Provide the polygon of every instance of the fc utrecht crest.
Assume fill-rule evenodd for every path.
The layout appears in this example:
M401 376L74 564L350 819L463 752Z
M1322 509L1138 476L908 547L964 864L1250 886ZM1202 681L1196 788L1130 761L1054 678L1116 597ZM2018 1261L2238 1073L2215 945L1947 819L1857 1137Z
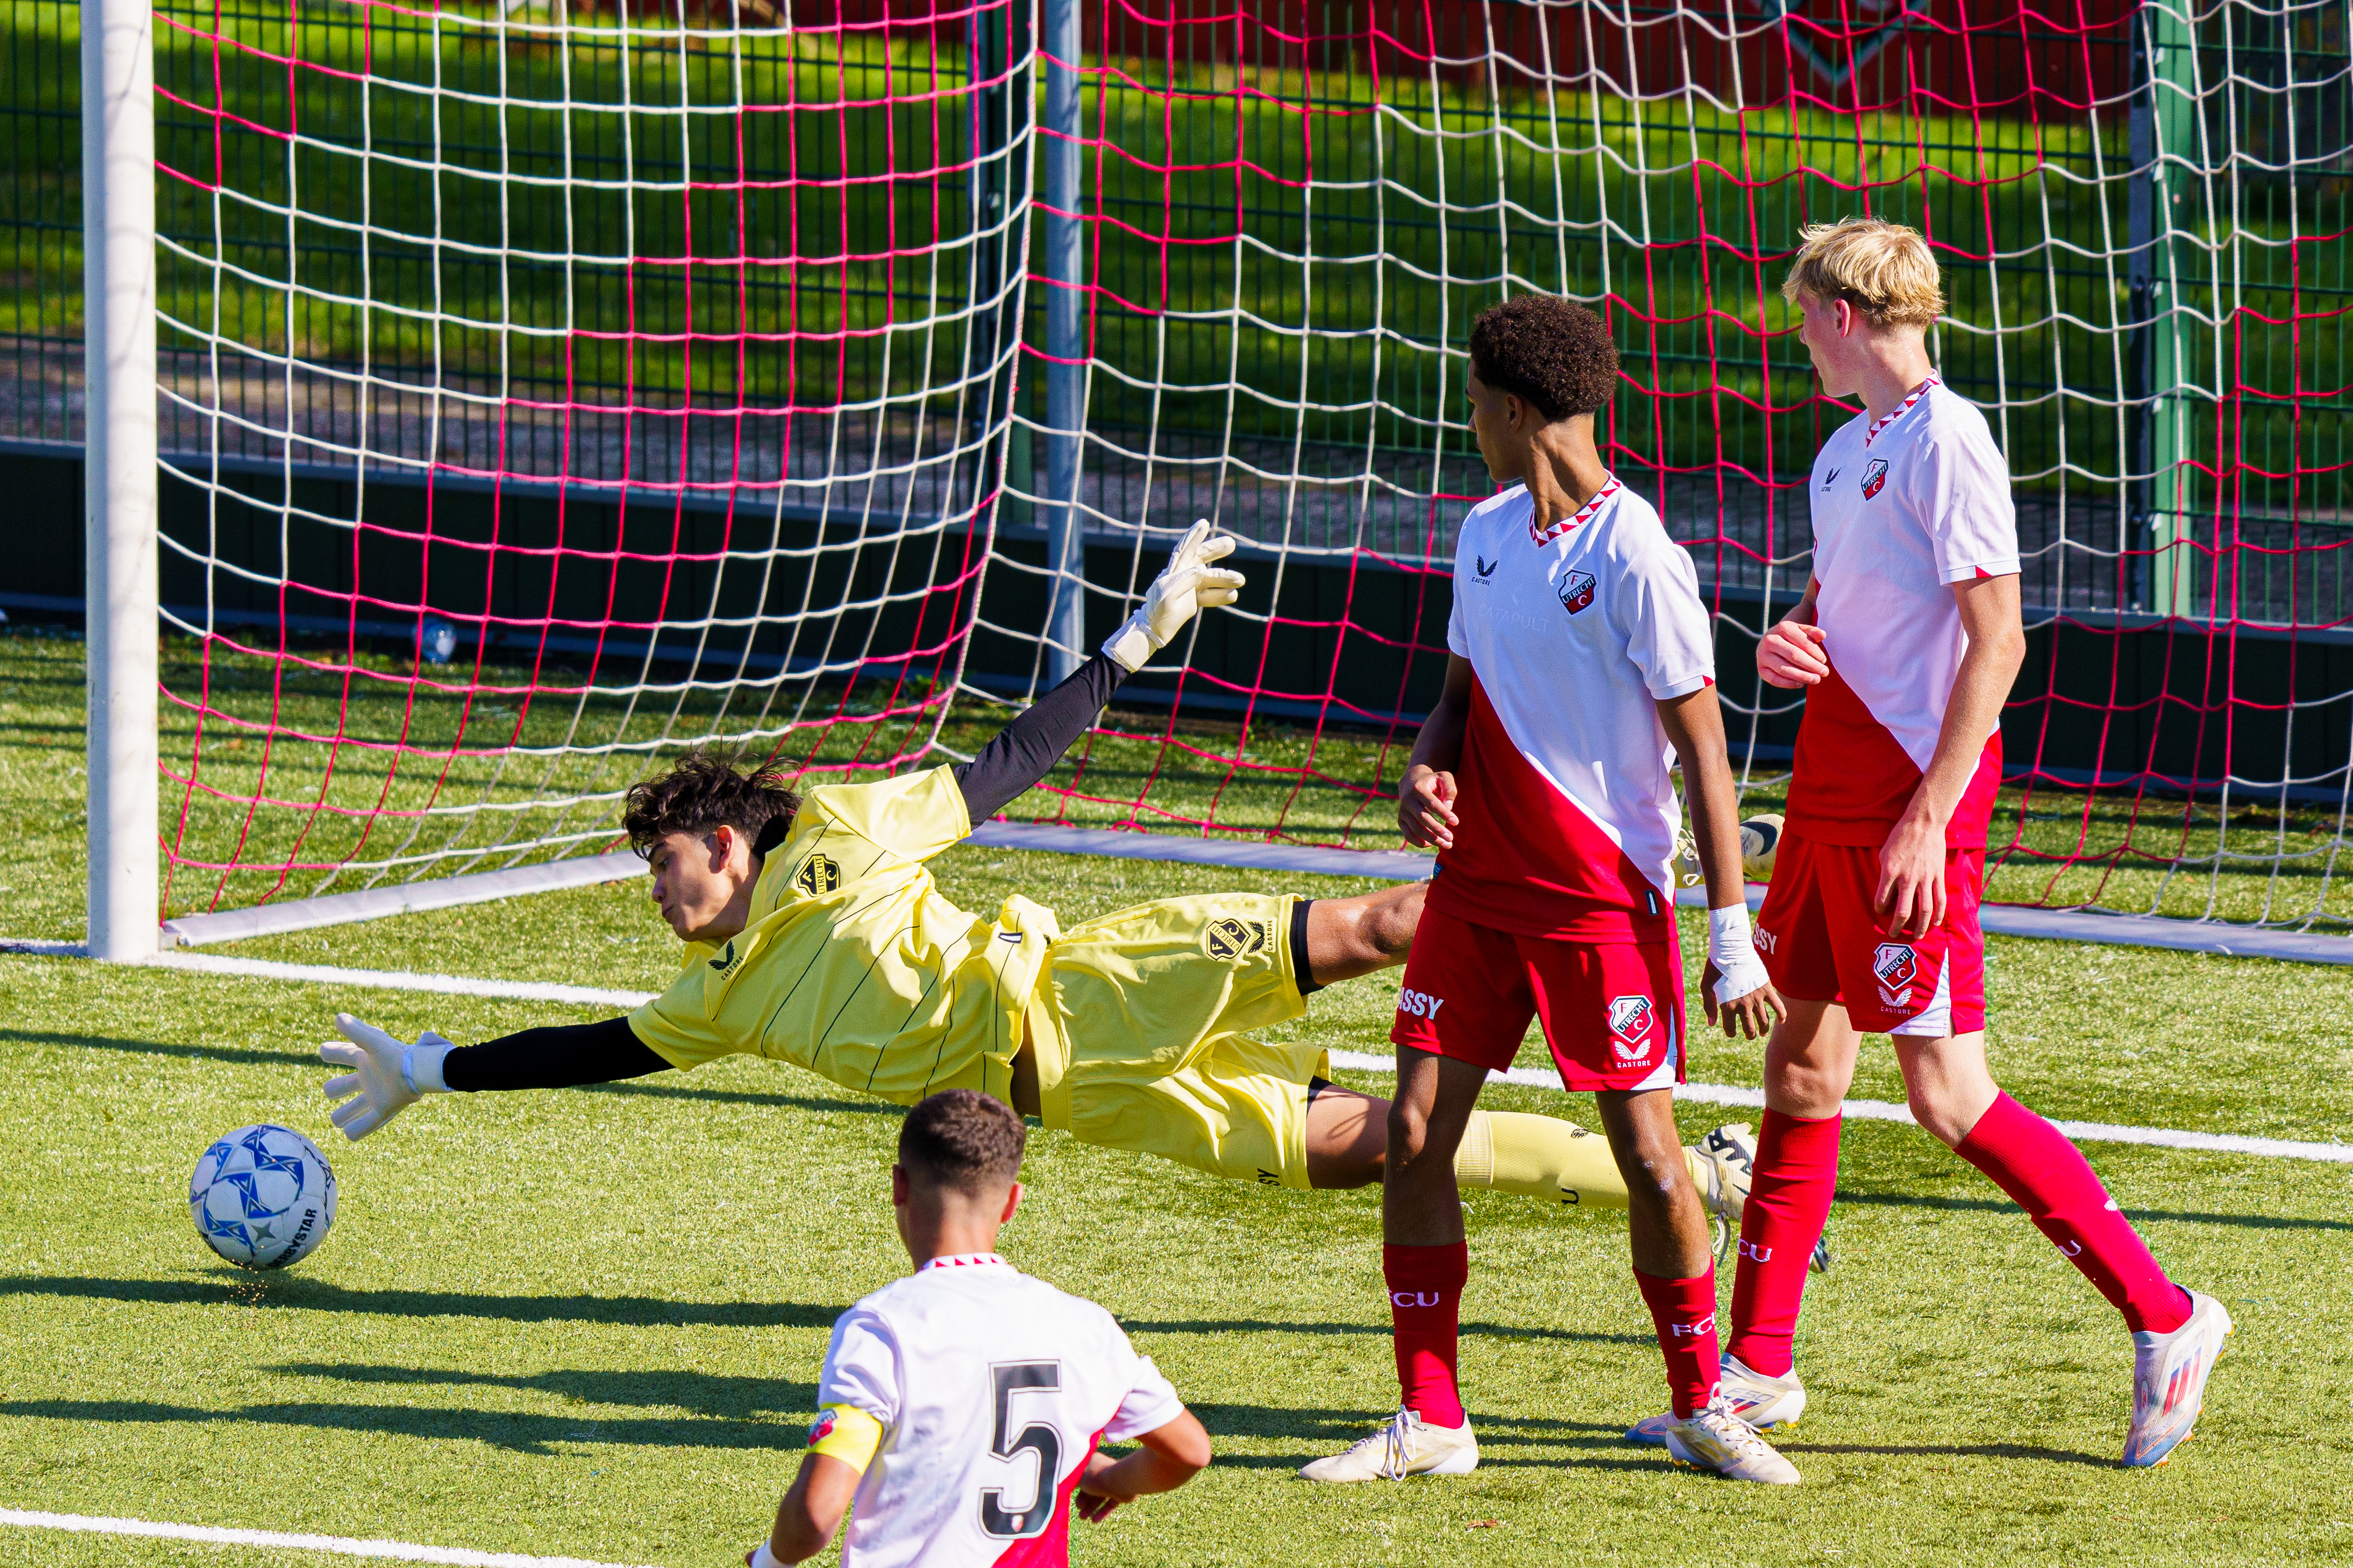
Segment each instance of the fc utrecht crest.
M1862 478L1862 493L1865 500L1873 499L1883 489L1886 481L1889 467L1887 459L1873 459L1867 465Z
M1608 1022L1615 1038L1612 1042L1613 1051L1621 1061L1639 1061L1649 1054L1651 1045L1646 1037L1651 1032L1654 1011L1651 999L1639 995L1622 995L1611 999L1608 1005Z
M1873 968L1881 984L1892 989L1900 989L1909 984L1918 973L1915 950L1910 944L1890 942L1878 945L1874 952Z
M1557 584L1557 592L1564 607L1573 616L1589 606L1594 601L1597 584L1595 577L1588 573L1573 571L1565 574Z

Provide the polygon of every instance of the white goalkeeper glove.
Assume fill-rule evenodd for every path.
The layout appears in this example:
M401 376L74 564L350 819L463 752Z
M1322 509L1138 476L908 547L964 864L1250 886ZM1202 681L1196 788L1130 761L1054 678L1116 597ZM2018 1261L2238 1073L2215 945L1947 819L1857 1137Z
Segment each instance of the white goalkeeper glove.
M1138 610L1102 647L1102 651L1132 674L1141 668L1153 654L1164 647L1199 609L1233 604L1245 582L1242 573L1213 565L1233 551L1236 542L1230 535L1212 536L1212 524L1207 520L1198 520L1173 552L1166 568L1150 585Z
M1712 991L1718 1005L1729 1004L1768 984L1769 976L1754 945L1749 912L1744 903L1709 911L1709 961L1719 973Z
M358 1141L427 1093L448 1092L442 1064L453 1044L432 1031L423 1032L413 1046L351 1015L337 1014L336 1027L349 1043L327 1042L319 1048L322 1060L354 1070L328 1079L323 1089L328 1099L340 1101L331 1118L349 1141Z

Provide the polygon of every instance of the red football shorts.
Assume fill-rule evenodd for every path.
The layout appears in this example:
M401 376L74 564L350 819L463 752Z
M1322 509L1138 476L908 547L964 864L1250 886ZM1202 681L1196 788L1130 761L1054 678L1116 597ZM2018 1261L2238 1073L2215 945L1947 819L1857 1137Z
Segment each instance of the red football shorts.
M1396 1044L1500 1070L1512 1066L1532 1017L1540 1020L1565 1088L1572 1091L1668 1088L1683 1081L1684 1067L1682 964L1676 943L1583 942L1520 937L1426 909L1415 933L1390 1038Z
M1755 943L1775 985L1786 998L1841 1004L1858 1031L1935 1037L1981 1031L1985 1023L1984 945L1979 921L1984 856L1982 849L1947 849L1946 869L1947 914L1943 923L1922 937L1895 937L1873 907L1881 869L1876 847L1821 845L1787 829L1777 849L1773 878L1756 923Z

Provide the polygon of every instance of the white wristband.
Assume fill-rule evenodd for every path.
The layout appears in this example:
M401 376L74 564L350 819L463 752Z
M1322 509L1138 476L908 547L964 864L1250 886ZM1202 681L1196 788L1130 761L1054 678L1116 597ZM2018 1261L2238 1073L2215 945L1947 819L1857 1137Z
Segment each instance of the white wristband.
M774 1555L768 1541L763 1538L750 1560L750 1568L787 1568L786 1564Z
M1714 988L1716 1002L1724 1004L1753 992L1769 980L1754 945L1749 912L1744 903L1709 910L1709 960L1720 975Z
M444 1061L452 1046L448 1043L427 1044L421 1040L417 1044L407 1047L402 1056L401 1075L405 1085L414 1093L421 1095L448 1091L444 1074Z
M1750 914L1745 903L1738 903L1727 907L1709 910L1709 956L1722 969L1745 957L1754 957L1754 951Z
M1101 647L1101 651L1132 674L1139 671L1161 646L1154 640L1149 626L1140 610L1109 637Z

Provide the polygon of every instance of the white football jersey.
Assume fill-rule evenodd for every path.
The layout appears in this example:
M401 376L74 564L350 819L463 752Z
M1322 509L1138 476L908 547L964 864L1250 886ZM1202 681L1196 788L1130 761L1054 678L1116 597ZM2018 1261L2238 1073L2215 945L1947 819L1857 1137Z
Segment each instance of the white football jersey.
M1175 1420L1184 1408L1174 1389L1103 1308L1024 1275L993 1253L944 1258L863 1299L837 1321L820 1377L818 1403L861 1409L883 1427L883 1442L858 1488L840 1559L846 1568L1067 1563L1071 1496L1099 1441L1122 1441Z
M1967 641L1951 585L1977 578L2016 574L2021 565L2010 477L1981 412L1932 377L1880 422L1861 415L1831 435L1816 460L1810 483L1818 618L1832 675L1807 691L1788 811L1789 823L1821 842L1877 846L1905 808L1935 752ZM1999 728L1988 736L1978 771L1948 828L1947 842L1962 847L1982 847L2000 772Z
M1472 665L1476 679L1458 779L1460 824L1432 888L1430 905L1471 922L1524 935L1580 941L1665 941L1673 933L1670 869L1681 814L1671 779L1672 753L1655 704L1714 683L1713 630L1689 553L1668 536L1651 505L1613 479L1585 508L1538 537L1528 491L1518 485L1478 505L1464 521L1457 544L1449 648Z

